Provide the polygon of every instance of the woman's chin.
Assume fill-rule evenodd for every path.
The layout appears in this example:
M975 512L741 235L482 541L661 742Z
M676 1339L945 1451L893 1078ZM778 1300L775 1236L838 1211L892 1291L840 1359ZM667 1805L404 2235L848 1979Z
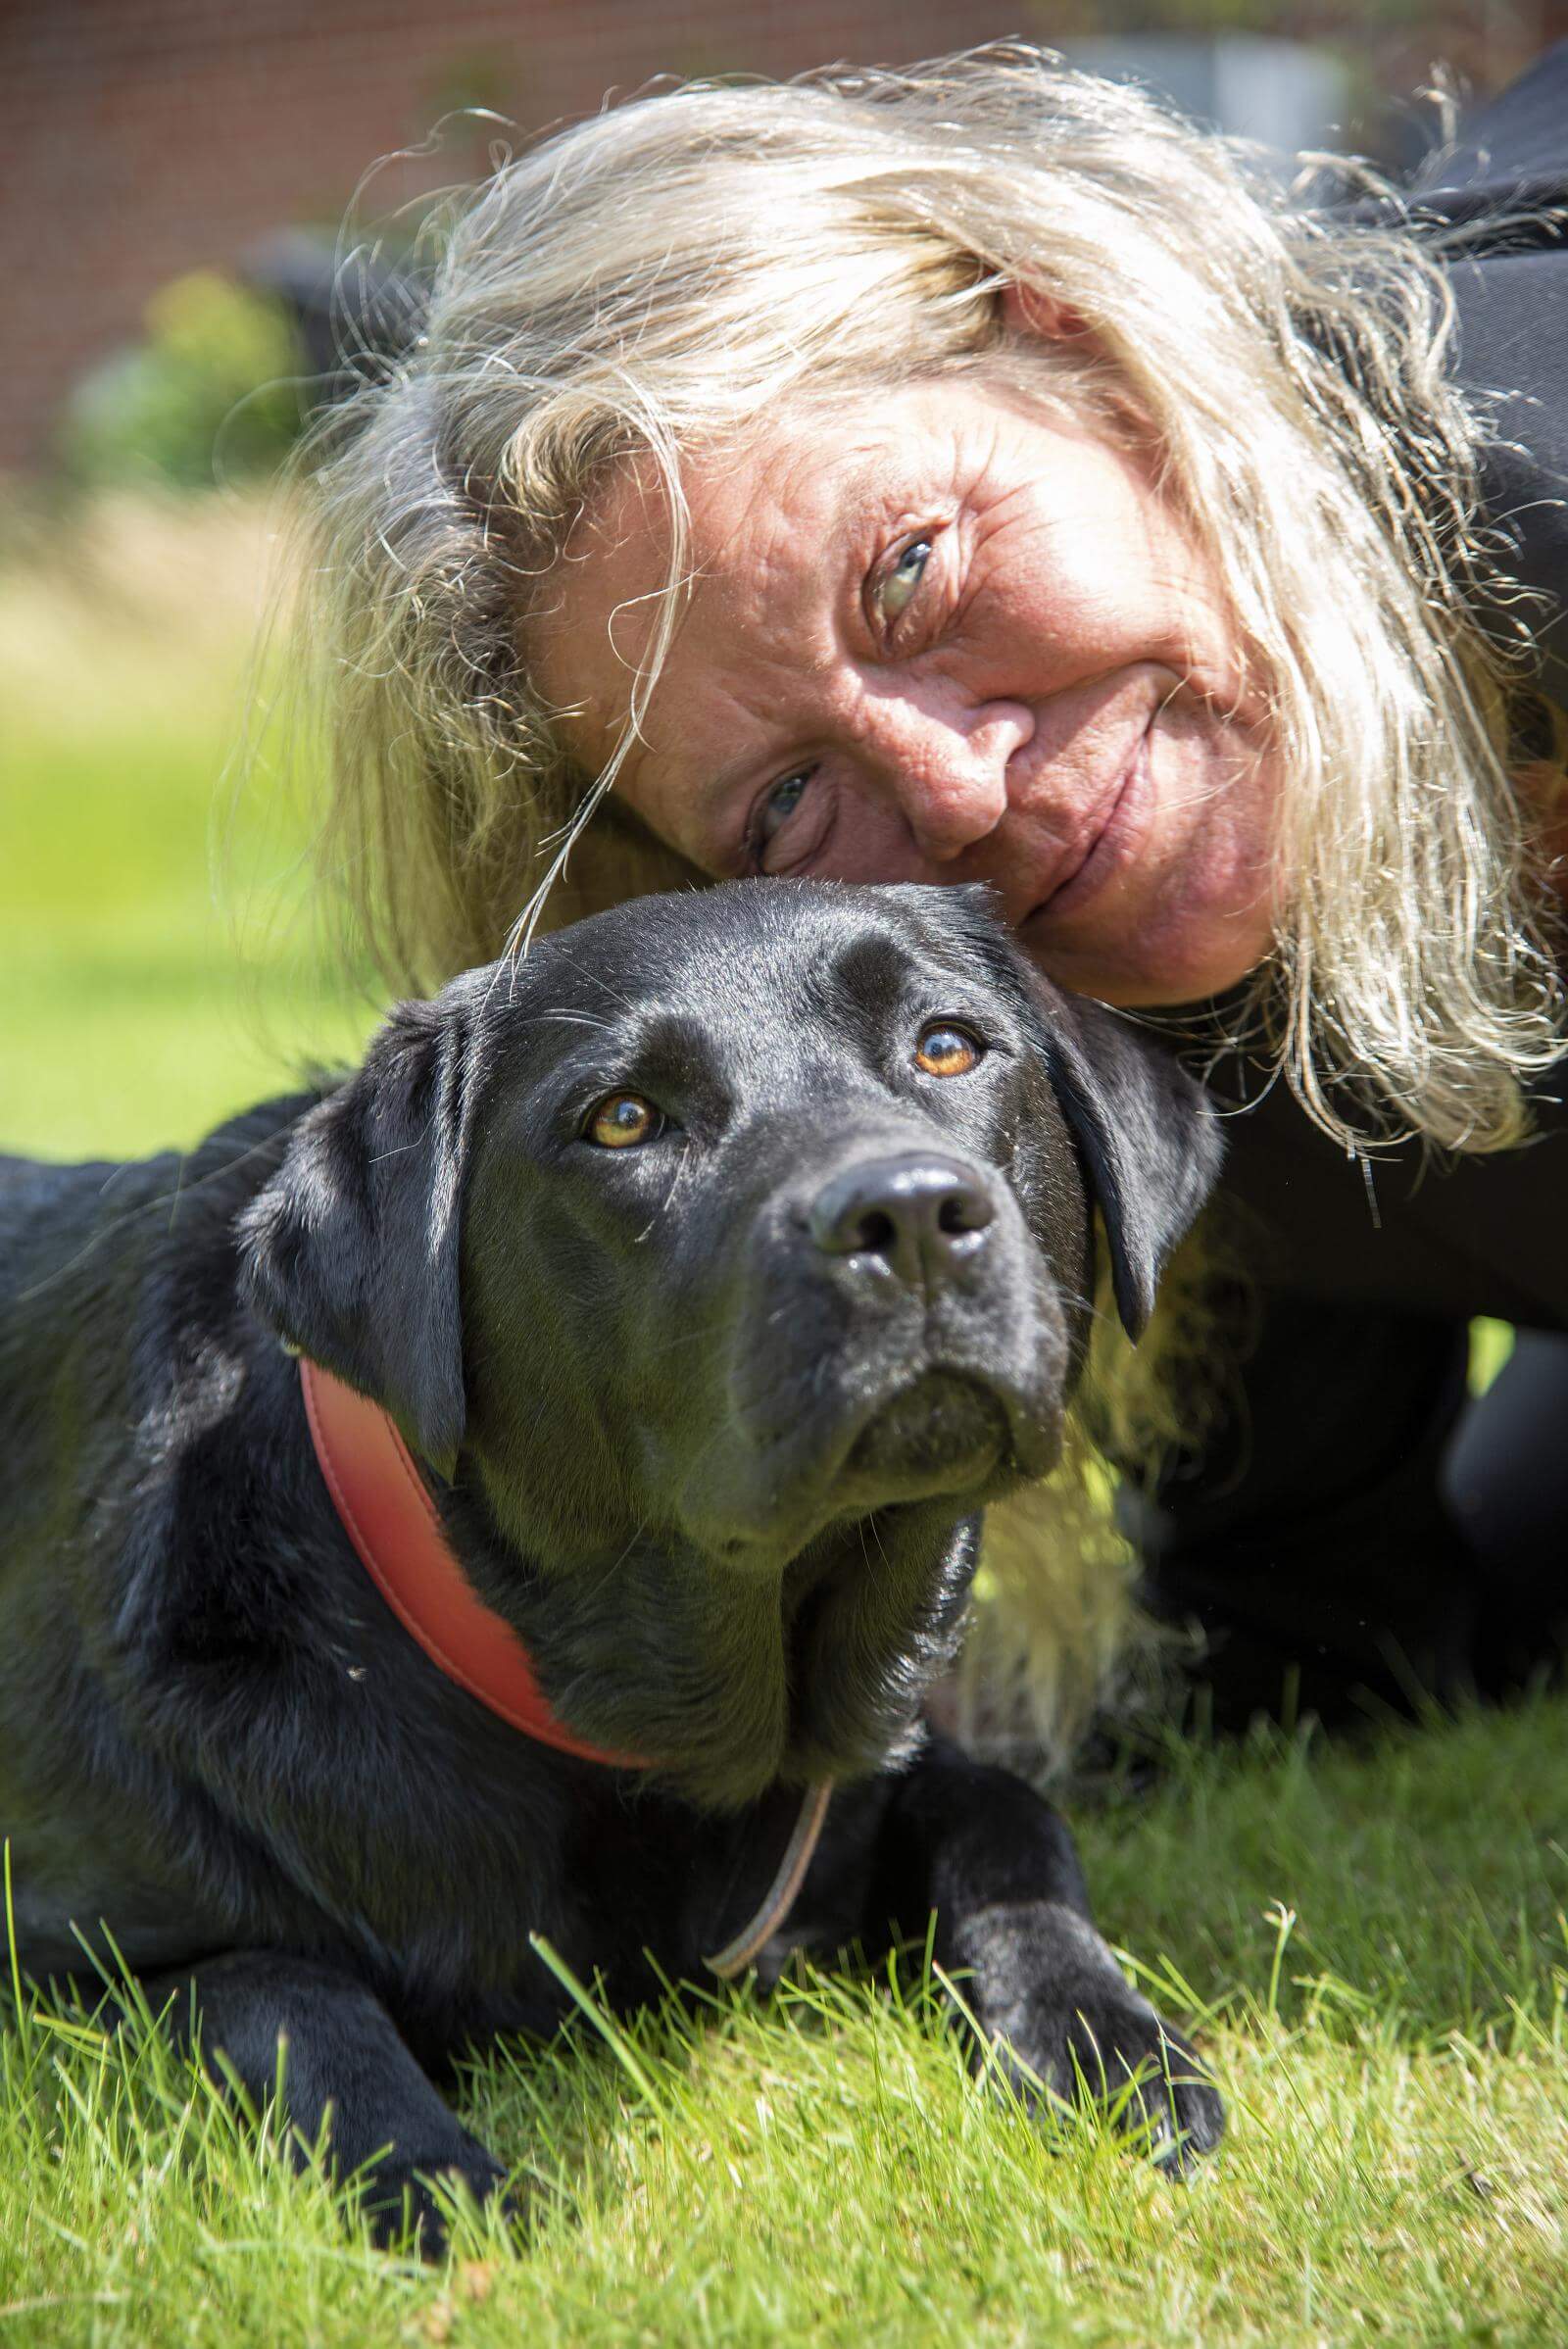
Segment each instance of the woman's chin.
M1151 1009L1204 1003L1231 992L1269 959L1275 944L1275 921L1268 908L1254 904L1238 912L1162 924L1156 916L1142 922L1132 915L1112 936L1032 942L1034 956L1052 980L1073 991L1130 1010Z

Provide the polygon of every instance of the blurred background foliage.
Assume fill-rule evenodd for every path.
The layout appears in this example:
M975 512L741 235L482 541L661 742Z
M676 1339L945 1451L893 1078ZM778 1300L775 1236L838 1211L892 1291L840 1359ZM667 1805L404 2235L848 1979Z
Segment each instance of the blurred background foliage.
M59 435L59 458L66 480L83 487L161 485L193 491L272 473L302 429L308 394L301 379L304 358L297 327L282 302L255 290L217 269L182 274L156 293L145 307L143 338L88 373L68 398Z
M306 876L312 779L286 774L287 700L280 663L253 651L265 607L284 592L286 514L265 495L185 497L101 489L73 508L69 529L40 514L13 524L0 567L0 922L5 938L4 1020L0 1020L0 1149L65 1155L123 1155L197 1139L220 1114L291 1084L304 1061L349 1054L369 1020L368 1006L330 965L311 927Z

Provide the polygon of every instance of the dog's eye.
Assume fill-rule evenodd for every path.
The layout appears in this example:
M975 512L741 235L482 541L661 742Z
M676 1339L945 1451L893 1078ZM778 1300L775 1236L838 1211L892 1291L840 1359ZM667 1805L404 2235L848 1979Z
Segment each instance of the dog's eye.
M979 1041L962 1028L947 1021L930 1024L921 1032L915 1055L916 1065L929 1075L951 1077L966 1073L976 1066L985 1049Z
M584 1128L585 1138L600 1147L615 1150L636 1146L654 1138L662 1122L660 1112L642 1097L626 1093L612 1095L598 1104Z

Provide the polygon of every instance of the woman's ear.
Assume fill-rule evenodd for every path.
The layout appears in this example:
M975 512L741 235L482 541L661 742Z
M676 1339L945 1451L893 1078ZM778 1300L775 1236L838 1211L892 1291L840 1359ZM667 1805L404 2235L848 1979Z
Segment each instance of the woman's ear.
M1062 342L1081 339L1090 331L1082 315L1043 289L1011 280L1001 291L1002 320L1011 333Z
M441 1474L451 1476L466 1427L459 1250L461 1204L475 1084L471 1012L455 989L435 1003L401 1005L377 1034L359 1072L303 1117L290 1139L282 1165L239 1219L243 1289L251 1305L281 1339L390 1410L411 1445Z

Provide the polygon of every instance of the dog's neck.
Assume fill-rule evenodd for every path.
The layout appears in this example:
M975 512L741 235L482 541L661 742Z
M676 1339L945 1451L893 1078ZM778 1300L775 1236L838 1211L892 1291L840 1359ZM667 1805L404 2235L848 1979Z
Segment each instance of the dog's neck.
M551 1707L516 1630L479 1598L448 1542L435 1504L389 1413L306 1357L300 1357L300 1379L313 1446L336 1512L373 1583L406 1631L448 1678L521 1735L582 1760L620 1770L648 1768L644 1757L594 1745L571 1732ZM704 1963L726 1980L742 1973L788 1921L820 1837L833 1786L826 1776L807 1786L774 1873L760 1902Z
M458 1477L431 1493L387 1414L313 1366L303 1373L305 1395L360 1415L359 1440L376 1472L372 1493L345 1511L343 1470L321 1459L320 1408L312 1415L318 1458L348 1536L396 1615L446 1676L538 1740L596 1761L633 1767L645 1755L663 1787L707 1812L739 1812L776 1786L878 1772L919 1743L923 1693L949 1665L958 1643L977 1548L977 1519L955 1521L948 1504L921 1503L829 1530L778 1577L715 1561L672 1537L636 1525L602 1527L602 1548L564 1571L546 1564L498 1519L479 1458L466 1454ZM366 1556L365 1520L391 1506L390 1540L439 1546L438 1572L398 1598L387 1586L403 1577ZM571 1728L558 1720L543 1690L578 1691ZM479 1626L476 1641L464 1643L452 1628L448 1597Z
M950 1665L959 1641L978 1546L978 1519L955 1520L950 1506L926 1502L828 1530L780 1576L710 1556L676 1536L629 1525L607 1536L600 1551L564 1572L533 1563L491 1513L481 1476L469 1472L442 1496L443 1515L478 1590L518 1627L547 1686L582 1692L575 1718L588 1736L655 1756L662 1785L704 1811L734 1812L757 1800L774 1784L876 1774L911 1752L920 1739L923 1694Z

